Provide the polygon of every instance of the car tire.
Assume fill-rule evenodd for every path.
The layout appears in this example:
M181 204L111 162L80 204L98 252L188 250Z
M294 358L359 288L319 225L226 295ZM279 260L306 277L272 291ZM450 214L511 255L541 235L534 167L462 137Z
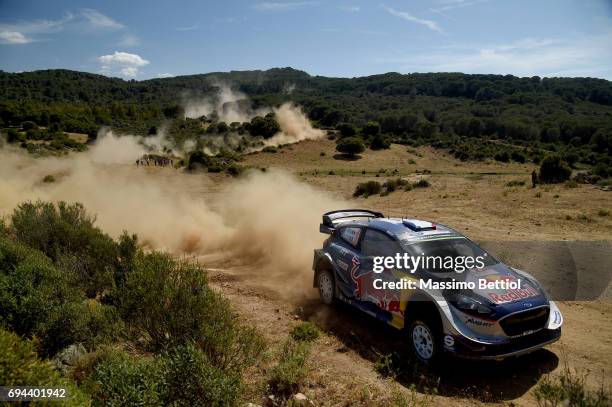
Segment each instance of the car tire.
M439 331L434 324L426 320L416 319L411 322L407 334L410 348L415 357L421 362L428 365L434 365L439 359L442 348L441 349L440 335Z
M331 305L336 302L335 291L335 279L332 272L330 270L324 269L319 272L317 276L317 285L319 292L320 298L323 303L327 305Z

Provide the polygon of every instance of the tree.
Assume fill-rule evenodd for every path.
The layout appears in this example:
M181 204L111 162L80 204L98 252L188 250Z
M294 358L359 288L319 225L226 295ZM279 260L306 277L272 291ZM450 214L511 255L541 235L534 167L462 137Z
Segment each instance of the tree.
M340 132L340 138L352 137L356 135L356 131L355 127L350 124L346 123L344 123L339 125L335 128Z
M563 161L559 155L556 154L545 157L540 166L539 179L541 183L560 183L569 179L572 171L568 165Z
M379 134L380 132L380 126L378 122L373 121L370 121L362 128L362 132L364 136L369 137L373 137Z
M389 149L391 143L389 138L382 135L383 134L379 134L375 136L372 139L370 143L370 148L373 150Z
M346 137L348 138L343 138L338 141L336 146L336 150L340 152L348 155L352 157L366 150L362 140L356 137Z
M273 115L266 115L266 117L256 116L251 120L249 128L249 132L252 136L257 137L262 137L265 139L271 138L273 136L277 133L281 131L279 124L276 121Z

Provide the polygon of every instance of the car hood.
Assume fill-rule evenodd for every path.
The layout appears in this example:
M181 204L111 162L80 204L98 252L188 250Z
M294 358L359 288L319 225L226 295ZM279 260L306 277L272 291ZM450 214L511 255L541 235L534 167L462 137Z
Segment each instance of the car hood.
M497 264L479 269L472 269L464 273L464 281L469 282L473 282L476 287L472 290L462 291L461 293L486 303L494 310L494 320L508 314L549 304L543 291L537 281L524 275L519 273L510 267L502 263ZM502 282L518 284L520 288L502 287ZM500 282L496 287L494 282Z

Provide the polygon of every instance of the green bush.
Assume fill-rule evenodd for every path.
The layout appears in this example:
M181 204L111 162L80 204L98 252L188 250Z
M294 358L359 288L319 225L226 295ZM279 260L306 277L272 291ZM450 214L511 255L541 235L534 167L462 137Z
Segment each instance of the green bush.
M162 396L165 405L174 406L197 407L234 406L242 388L241 378L238 371L224 371L212 365L206 354L192 344L188 343L173 349L162 358L163 387Z
M369 181L367 182L358 184L353 194L353 198L354 197L364 196L366 198L371 195L378 194L382 191L382 186L379 182L375 181Z
M117 247L113 240L94 226L95 218L88 214L80 203L70 204L59 202L56 206L51 203L39 201L35 203L28 202L21 204L15 209L11 217L12 230L17 238L29 246L41 251L55 261L61 262L61 268L65 269L74 275L77 282L92 297L113 287L113 275L117 260Z
M366 150L363 142L360 138L356 137L348 137L339 139L336 145L336 149L337 151L348 155L353 157L357 154L361 153Z
M292 338L297 341L313 341L317 339L320 335L320 331L316 325L310 322L306 321L301 323L292 329L291 334Z
M507 188L508 187L523 186L525 185L525 181L523 180L512 180L506 183Z
M560 156L555 154L556 155L550 155L544 158L541 164L538 178L540 183L560 183L569 179L572 171L568 165L562 160Z
M431 185L429 181L425 179L420 179L420 180L412 184L413 188L426 188L430 186Z
M143 336L146 342L153 350L162 350L192 342L202 349L215 366L224 369L236 366L253 364L263 349L263 339L252 329L239 324L232 312L229 302L219 294L208 288L205 270L195 264L174 260L169 254L155 253L138 256L134 263L134 271L125 275L125 284L117 289L113 297L125 321L129 323L137 336Z
M95 300L91 300L84 302L71 302L65 303L55 308L50 312L49 319L43 323L40 329L42 349L45 353L51 355L72 344L80 343L91 349L100 344L110 343L120 338L124 330L123 323L114 307L101 304Z
M267 153L277 153L277 148L273 146L267 146L262 149L262 152Z
M4 386L25 386L58 387L66 388L69 396L62 404L66 406L87 406L91 404L89 397L80 390L70 381L61 377L58 372L54 370L50 362L39 360L31 343L22 339L16 334L0 329L0 374L0 382ZM47 402L37 402L36 405L47 406L57 406L57 400Z
M400 375L405 368L405 362L404 364L405 355L403 356L397 352L392 352L388 354L380 355L377 361L374 366L374 368L381 376L386 377L395 377Z
M545 407L563 406L580 407L604 407L610 405L611 397L610 393L602 387L599 391L592 392L585 388L585 383L587 374L572 370L566 365L559 376L555 377L545 376L535 388L534 393L538 406Z
M307 363L311 348L311 343L303 341L297 342L289 339L284 345L279 362L271 369L268 379L268 388L274 394L284 396L288 396L297 392L304 381L308 372Z
M144 357L132 357L124 352L117 351L110 354L96 366L95 370L87 385L91 390L94 406L116 407L125 406L164 406L160 396L163 385L161 370L158 361Z
M377 135L373 137L370 143L370 149L375 150L387 149L390 148L391 142L391 140L387 137L386 137L381 134L377 134Z
M511 159L516 162L520 163L524 163L526 162L526 158L524 154L521 152L517 151L513 151L511 154Z
M509 162L510 160L510 155L507 151L504 151L497 153L494 155L494 159L497 161L504 162Z
M0 236L0 323L21 335L30 336L38 332L44 323L48 321L54 309L69 301L77 301L82 297L82 293L73 287L67 275L59 271L48 258L38 251L31 249L20 243L11 240L7 237Z

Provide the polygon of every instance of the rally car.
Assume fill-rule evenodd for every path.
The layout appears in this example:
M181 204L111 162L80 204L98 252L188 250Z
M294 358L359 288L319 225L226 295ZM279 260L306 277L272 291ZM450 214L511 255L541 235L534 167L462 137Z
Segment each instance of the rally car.
M330 235L325 241L322 248L314 251L314 287L318 289L322 303L329 304L340 301L350 304L406 333L410 347L417 358L426 363L431 363L447 352L463 357L498 360L531 352L560 339L563 318L559 310L540 285L531 275L502 263L466 237L447 226L417 219L387 218L382 213L363 209L347 209L324 213L320 231ZM400 257L405 256L438 256L455 258L469 256L481 259L481 264L461 272L444 268L439 265L408 270L395 267L374 271L375 257ZM513 288L502 288L488 282L513 282Z

